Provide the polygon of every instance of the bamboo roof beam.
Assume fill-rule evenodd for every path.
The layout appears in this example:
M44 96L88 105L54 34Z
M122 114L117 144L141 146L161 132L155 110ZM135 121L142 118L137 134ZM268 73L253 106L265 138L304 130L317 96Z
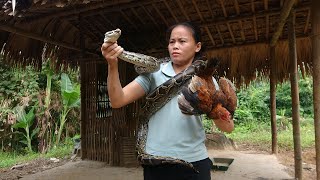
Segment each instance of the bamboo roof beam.
M116 29L117 28L109 19L105 18L104 13L103 15L100 11L99 13L100 17L103 19L104 23L108 23L112 28L112 29Z
M69 44L64 42L58 41L42 36L39 35L35 33L29 32L19 28L11 26L5 25L0 25L0 29L11 33L20 35L26 37L43 42L52 44L56 45L69 49L81 52L84 51L85 53L97 56L97 54L92 52L87 51L89 50L84 50L72 44Z
M310 19L311 15L311 12L309 8L306 22L304 29L304 34L306 34L309 28Z
M227 26L229 30L232 40L234 44L236 43L234 35L231 27L229 23L227 23Z
M154 3L152 3L152 7L156 10L157 14L161 17L162 21L165 23L168 28L169 26L169 24L166 19L159 10Z
M196 0L192 0L192 2L200 18L201 22L205 22L205 20L202 15L195 1ZM212 34L209 29L208 26L205 26L205 29L210 39L212 44L213 44L214 47L216 44L212 35Z
M150 13L145 7L146 6L141 5L140 8L141 6L144 11L148 16L157 28L160 32L160 30L159 26L156 21Z
M255 40L258 41L258 37L257 26L256 19L256 15L253 15L253 26L254 30ZM253 14L255 14L255 7L254 0L251 0L251 9Z
M146 6L141 6L143 5L140 6L151 20L156 27L156 29L160 32L164 31L161 29L160 28L158 24L154 18L150 13L145 7ZM161 39L160 38L159 42L163 42L165 40Z
M219 1L220 5L223 11L224 17L227 18L228 17L226 9L224 5L224 1L220 0ZM228 29L229 32L232 39L233 43L235 43L235 40L232 29L231 28L229 22L226 22Z
M22 22L29 23L33 21L41 21L48 20L54 18L64 17L78 14L83 13L89 11L96 11L99 9L104 9L109 6L123 4L123 5L127 4L132 0L119 0L117 1L108 1L101 3L90 5L85 6L84 8L78 9L72 9L74 10L67 9L63 11L58 12L54 12L51 14L44 16L42 14L42 16L35 19L34 18L28 19Z
M239 44L233 45L235 44L222 46L217 46L211 49L212 48L205 49L208 51L213 50L217 50L233 48L237 48L247 46L263 45L267 45L270 43L268 43L263 40L259 40L258 42L249 42L241 44ZM295 39L299 40L298 39L300 40L307 39L311 38L308 36L300 36ZM287 41L287 39L279 39L279 42Z
M143 26L144 25L146 24L144 20L143 22L143 18L142 20L141 16L139 16L139 15L135 9L134 8L130 8L130 9L134 15L136 18L137 16L137 20L138 18L140 22Z
M285 23L289 15L294 3L295 3L295 0L288 0L284 5L280 13L280 19L277 26L275 31L272 37L270 44L271 46L275 46L277 41L279 38L281 34Z
M215 25L214 27L218 33L218 35L222 45L224 44L224 38L223 40L222 35L219 29L218 25ZM212 19L215 19L215 16L212 10L211 6L209 2L209 0L206 0L207 5L209 9Z
M243 28L242 20L238 20L238 23L240 27L240 32L242 40L243 41L245 41L246 37L245 39L245 36ZM236 12L239 17L240 13L240 10L238 0L234 0L234 5L235 3L234 7L235 5Z
M267 41L269 38L269 15L266 15L266 26L265 24L266 28L266 37L265 35ZM267 12L268 8L268 0L264 0L264 10L266 10Z
M120 12L121 14L124 18L130 25L131 26L137 31L138 31L138 26L137 28L136 24L134 24L126 14L127 13L124 13L121 9Z
M220 31L219 26L220 25L217 25L215 26L217 31L222 45L224 45L224 40Z
M139 30L139 28L133 23L132 22L128 16L121 10L120 11L121 14L126 20L135 30L136 31L138 32ZM144 40L146 41L144 41L147 46L150 46L150 41ZM135 46L131 41L130 43L133 48Z
M242 21L252 19L253 15L254 16L256 17L254 18L265 17L266 15L273 16L281 14L279 13L280 9L278 8L265 10L263 11L255 12L254 1L255 0L252 0L251 6L252 12L253 13L240 14L237 16L224 17L216 18L215 16L213 20L207 20L207 21L199 24L203 26L207 25L224 24L234 22L236 22L240 20ZM112 13L117 12L120 10L115 8L109 8L111 9L97 10L96 11L89 13L83 13L82 16L90 16L103 13ZM299 4L299 6L295 8L297 12L298 11L302 11L310 9L310 3L302 3L304 4ZM75 15L71 16L65 18L63 19L70 20L77 20L77 14L73 14ZM165 19L162 14L162 20L167 24ZM179 6L181 5L183 10L183 5L180 2L180 5L178 4ZM159 13L161 12L157 9L154 9ZM135 6L130 6L133 7L137 7Z
M168 1L163 1L166 7L169 11L171 15L175 20L176 23L180 22L179 21L175 15L167 2Z
M254 15L254 18L264 17L267 15L271 16L275 16L280 15L279 10L280 9L270 9L270 7L268 11L265 11L255 12L255 10L254 6L251 6L253 13L247 14L242 14L238 16L232 16L228 17L216 18L213 20L211 20L201 24L202 25L208 25L223 24L235 22L239 20L248 20L253 18ZM298 11L302 11L310 9L310 3L303 3L305 4L300 4L299 7L295 7L295 10Z
M134 8L131 8L131 10L133 13L139 20L142 24L142 25L146 25L145 20L144 22L142 18L141 17L140 15L139 17L139 15ZM159 42L161 42L161 39L160 41L159 36L157 36L153 38L158 39Z
M183 6L180 0L175 1L177 2L180 9L183 14L188 21L190 21L190 18L183 7Z
M216 18L215 17L215 16L211 7L209 0L206 0L206 3L211 15L212 19Z
M83 24L84 22L86 25L87 26L81 28L84 29L88 29L88 34L90 34L91 38L93 41L98 41L99 43L100 37L99 39L100 35L98 35L95 33L96 31L97 30L92 27L94 25L91 25L90 21L87 20L83 18L81 19ZM89 25L90 23L90 27Z
M110 29L108 30L119 28L115 26L109 19L105 18L103 14L100 12L99 14L100 16L103 20L104 24L107 23L112 27L107 29ZM129 40L131 39L127 39L127 42L133 46L134 48L134 44Z

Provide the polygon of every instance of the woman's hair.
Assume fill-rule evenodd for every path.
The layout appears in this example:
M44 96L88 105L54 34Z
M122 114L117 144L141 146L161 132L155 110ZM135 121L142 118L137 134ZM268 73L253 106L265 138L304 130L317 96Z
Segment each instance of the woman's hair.
M201 36L201 30L198 26L193 23L189 21L185 22L183 22L175 24L168 28L167 33L167 39L169 42L171 34L171 33L174 28L178 26L183 26L188 28L191 32L194 39L196 43L201 42L201 47L200 51L195 54L195 56L194 60L201 58L202 58L204 49L204 44L202 43Z

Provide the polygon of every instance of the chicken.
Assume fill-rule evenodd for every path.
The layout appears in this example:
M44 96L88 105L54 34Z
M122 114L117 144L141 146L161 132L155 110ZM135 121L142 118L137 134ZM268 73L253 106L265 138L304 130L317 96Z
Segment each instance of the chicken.
M232 132L234 128L233 115L236 109L237 105L237 98L236 94L235 89L231 81L223 77L220 78L218 84L212 75L213 72L208 71L193 77L187 87L182 88L181 93L178 97L178 101L179 107L182 113L192 115L206 114L215 124L219 129L225 132Z

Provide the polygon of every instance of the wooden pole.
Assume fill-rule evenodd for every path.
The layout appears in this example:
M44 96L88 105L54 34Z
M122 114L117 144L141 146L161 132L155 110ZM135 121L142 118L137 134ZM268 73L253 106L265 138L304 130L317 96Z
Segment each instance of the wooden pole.
M320 1L318 0L312 0L312 7L311 11L312 15L312 35L313 33L312 40L313 64L313 91L314 113L314 117L315 137L315 142L316 160L316 164L317 180L320 180L320 126L320 10Z
M298 78L297 67L297 55L296 48L295 25L295 19L294 10L291 10L290 16L288 20L288 27L289 49L289 55L291 67L290 68L290 78L291 86L292 108L292 123L293 129L294 151L295 173L295 178L301 180L302 178L302 154L301 150L300 129L300 116L299 109L300 111L299 98Z
M272 37L270 44L271 46L275 46L275 45L279 38L281 34L285 23L292 8L295 1L296 0L288 0L284 5L280 13L280 19L277 26L275 31Z
M270 70L270 105L271 117L272 143L272 152L273 154L277 154L278 153L277 140L277 135L276 116L276 81L275 67L276 63L275 54L275 47L273 46L271 47L270 48L270 59L271 63Z
M87 84L86 76L89 74L86 74L86 69L87 71L86 63L88 63L84 61L80 61L80 75L81 101L81 106L80 104L81 109L80 116L81 128L80 133L82 138L81 139L81 157L82 159L86 159L88 157L87 154L87 148L88 148L86 139L85 134L88 123L86 113L86 104L87 102L85 101L86 97L86 82ZM81 15L79 15L78 19L79 25L79 29L78 27L80 34L79 38L80 44L80 49L83 49L84 49L85 45L85 41L83 36L82 21L83 23ZM82 50L81 53L81 57L84 58L85 58L85 52Z

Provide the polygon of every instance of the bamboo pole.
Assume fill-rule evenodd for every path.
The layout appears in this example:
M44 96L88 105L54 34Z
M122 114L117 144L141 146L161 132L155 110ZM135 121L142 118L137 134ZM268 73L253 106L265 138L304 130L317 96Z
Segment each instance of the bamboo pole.
M294 151L295 173L295 178L301 180L302 178L302 154L301 150L300 129L300 116L299 109L300 111L299 98L298 77L297 68L297 53L296 48L295 25L295 21L294 10L291 10L290 16L288 20L288 28L289 50L289 55L291 67L290 68L290 78L291 86L292 108L292 123L293 129Z
M288 0L284 6L283 7L280 13L280 19L275 31L272 37L270 44L271 46L275 46L275 45L279 38L281 34L285 23L289 15L290 11L292 8L295 1L296 0Z
M86 62L81 62L80 65L80 75L81 87L80 85L81 91L81 111L80 115L81 117L80 121L81 125L81 132L80 130L81 138L81 157L82 159L86 159L88 158L87 153L87 147L88 149L87 143L86 130L86 126L88 126L87 122L86 109L87 105L86 104L86 99L87 91L86 93L87 88L87 84L88 82L86 77L87 73L86 72L87 68L86 64L88 63Z
M320 22L320 1L318 0L313 0L312 3L312 7L311 11L312 15L312 31L313 37L312 35L313 59L313 90L314 116L315 138L316 163L317 180L320 180L320 126L320 74Z
M277 135L276 116L276 78L275 69L276 65L275 52L275 47L273 46L274 47L270 47L270 59L271 63L270 70L270 104L271 120L272 146L272 152L273 154L277 154L278 153L277 140Z

